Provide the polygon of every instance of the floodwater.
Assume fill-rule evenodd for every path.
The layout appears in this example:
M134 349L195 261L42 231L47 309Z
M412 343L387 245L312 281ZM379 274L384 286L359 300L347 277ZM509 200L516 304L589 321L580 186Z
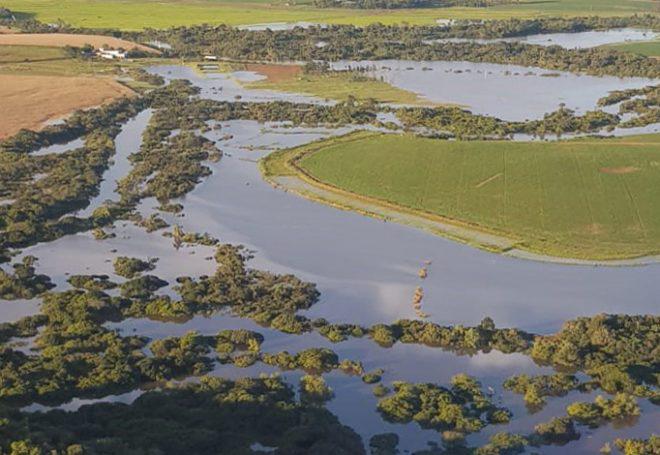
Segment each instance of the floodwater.
M281 93L269 90L253 89L247 90L240 83L260 80L266 77L252 71L237 71L226 73L211 73L201 74L190 67L177 65L164 65L147 69L152 73L161 75L168 80L177 79L188 79L201 89L200 97L225 101L266 102L279 100L293 102L316 103L322 103L322 99L304 95Z
M38 156L50 154L58 154L70 151L84 146L84 138L80 137L72 140L66 143L60 144L54 144L47 146L41 148L33 152L32 151L32 155Z
M629 28L621 28L623 29L598 30L570 33L537 34L517 37L490 39L463 39L459 38L441 39L430 41L439 43L446 42L472 42L482 44L486 44L500 42L518 42L526 44L546 46L551 46L555 45L569 49L578 49L591 48L600 46L620 43L652 41L657 39L660 35L652 30Z
M653 79L635 78L599 77L520 66L480 63L435 61L431 62L422 62L395 60L376 61L343 61L332 63L331 67L336 70L365 69L367 75L384 81L396 87L413 92L432 102L462 105L475 114L491 115L505 120L520 121L542 118L544 114L557 110L561 104L580 113L596 109L598 99L607 95L609 91L644 87L659 82Z
M124 124L120 132L115 139L115 154L109 169L105 172L100 186L98 195L91 200L89 206L80 212L79 216L86 217L91 215L94 210L104 202L110 200L115 201L119 201L119 196L115 191L117 181L126 176L131 167L129 156L134 153L138 152L142 141L142 134L152 114L152 110L148 109L141 112L135 117Z
M256 254L250 266L280 273L291 273L317 284L323 296L306 314L311 317L324 317L334 322L353 322L366 325L416 317L411 302L416 286L424 287L423 311L430 314L430 320L444 324L477 324L484 316L491 316L499 327L512 326L539 333L554 333L566 319L601 313L656 313L660 302L660 264L638 267L613 267L571 266L529 261L488 253L425 232L321 205L272 187L260 178L257 161L273 150L298 145L347 131L318 128L285 128L278 124L262 124L252 121L229 121L205 134L225 153L219 163L208 163L214 173L180 201L185 208L182 216L162 214L168 222L182 225L184 231L208 232L223 242L244 244ZM530 432L535 424L564 413L564 407L574 400L593 400L593 394L572 393L565 397L549 399L548 407L536 414L528 414L521 397L502 390L502 380L513 374L547 374L553 370L535 365L528 357L519 354L485 353L469 356L418 345L397 344L391 348L381 348L367 338L332 344L317 334L288 335L258 326L254 322L220 313L209 317L198 316L182 324L134 319L107 325L126 334L138 333L153 338L181 335L191 330L210 335L226 328L246 328L265 334L264 352L296 351L313 347L330 347L342 358L362 361L366 371L384 367L383 383L400 380L446 384L455 373L467 373L478 377L484 386L494 388L494 401L514 411L512 423L489 427L467 440L476 445L497 431ZM98 242L88 233L73 235L25 249L22 253L38 257L37 272L49 274L60 290L67 288L66 278L73 273L106 273L115 281L123 280L113 273L112 258L122 255L160 258L153 273L170 282L180 275L196 276L213 273L212 248L199 246L173 249L172 240L162 235L165 230L149 233L127 222L118 222L110 231L117 237ZM440 441L437 433L417 426L385 423L376 411L377 399L360 379L336 371L324 376L336 395L327 408L367 440L373 435L393 430L399 434L401 450L422 450L428 441ZM643 414L635 427L606 426L596 430L581 429L583 437L564 448L544 447L541 453L593 452L613 438L648 436L660 417L658 409L643 401ZM145 111L125 125L117 139L115 163L107 172L99 195L87 210L113 196L115 181L131 169L127 156L139 148L142 133L152 113ZM202 96L227 100L239 93L246 100L306 98L239 89L232 76L201 78L188 68L162 67L153 70L173 79L185 75L202 87ZM233 378L277 370L260 364L244 369L219 364L212 373ZM136 391L104 398L108 401L132 402L142 391ZM139 209L146 216L158 203L147 199ZM285 372L283 378L295 385L302 372ZM429 260L428 277L421 281L416 272ZM70 411L90 401L77 399L63 406Z
M321 23L316 23L301 21L296 22L277 22L243 25L237 27L238 29L252 31L258 31L269 30L274 31L291 30L295 28L304 28L304 29L312 27L326 27L326 25Z

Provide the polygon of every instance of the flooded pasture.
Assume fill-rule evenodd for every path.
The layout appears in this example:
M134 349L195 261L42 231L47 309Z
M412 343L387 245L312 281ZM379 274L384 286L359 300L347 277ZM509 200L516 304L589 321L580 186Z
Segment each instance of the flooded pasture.
M487 44L499 42L516 42L533 45L550 46L558 46L569 49L583 49L621 43L654 41L660 36L652 30L631 28L620 28L622 29L596 30L575 32L540 34L535 34L517 37L512 37L492 39L462 39L458 38L442 39L431 41L440 43L445 42L472 42L482 44Z
M185 208L181 215L160 214L171 225L178 224L187 232L207 232L222 242L242 244L255 252L249 266L279 273L290 273L317 284L322 298L304 315L367 325L416 317L410 302L417 286L424 287L424 310L432 321L444 324L476 325L486 316L492 317L498 327L516 327L536 333L553 333L568 319L604 312L638 314L657 312L660 297L659 264L637 267L568 266L513 258L489 253L415 229L324 206L272 187L261 178L257 161L269 153L349 131L349 129L297 128L241 120L217 123L206 134L224 154L218 163L207 163L213 173L180 201ZM247 328L265 335L264 352L296 351L313 347L330 347L343 359L361 360L366 371L383 367L385 384L398 380L446 384L454 374L465 373L478 377L484 387L492 387L496 403L506 406L515 414L509 425L494 425L468 438L468 443L481 443L497 431L530 432L535 424L564 413L565 406L574 400L593 400L594 394L573 393L551 400L541 412L529 414L521 396L502 390L503 379L514 374L548 374L554 370L536 365L528 356L496 352L459 355L441 349L400 343L386 349L365 338L333 344L318 334L289 335L222 313L209 316L197 316L183 323L133 319L107 325L127 335L137 333L154 339L182 335L191 330L210 335L226 328ZM516 120L539 117L563 103L580 111L590 109L608 90L646 86L647 80L584 77L562 73L557 77L542 77L548 71L508 66L461 63L363 62L380 68L373 73L394 85L418 92L435 101L465 104L475 112ZM163 230L150 233L123 220L108 230L117 236L99 242L89 233L71 235L22 250L38 258L37 271L51 276L59 291L67 288L66 278L71 274L105 273L118 282L111 260L121 255L159 259L153 273L173 284L177 276L211 274L215 268L211 247L198 246L175 249ZM376 409L377 399L360 378L335 371L324 376L335 393L327 408L367 440L373 435L389 431L399 433L401 450L422 450L428 441L440 441L436 431L422 429L416 424L393 424L383 421ZM251 73L200 75L187 66L154 67L151 71L170 79L187 78L202 89L200 96L220 100L267 101L276 100L320 102L315 98L242 88L239 79L259 77ZM138 150L151 113L147 109L124 125L116 141L117 152L97 195L81 214L88 215L105 200L116 199L116 182L130 170L129 155ZM643 414L635 427L607 425L595 430L584 429L582 437L568 446L573 453L594 451L615 437L647 435L660 418L657 408L643 402ZM260 363L244 369L217 364L213 374L233 378L273 372L277 369ZM37 310L38 300L2 303L2 321L11 321ZM104 398L108 401L131 402L143 392L137 391ZM158 202L146 199L139 208L144 216L151 214ZM62 407L71 411L91 401L76 399ZM282 376L295 385L302 373L286 371ZM428 263L428 276L421 282L417 270ZM544 447L543 453L559 453L567 448ZM24 307L19 314L8 308L16 303ZM356 64L345 61L336 65L337 70ZM521 103L504 103L506 99L518 99ZM32 412L46 409L33 405Z
M373 78L380 79L398 88L413 92L434 103L458 104L474 113L493 116L506 120L521 121L542 118L544 114L554 111L562 104L580 114L596 109L598 99L607 95L609 91L644 87L658 82L651 79L635 78L599 77L520 66L482 63L435 61L426 62L391 60L375 61L339 61L331 65L334 70L360 69Z

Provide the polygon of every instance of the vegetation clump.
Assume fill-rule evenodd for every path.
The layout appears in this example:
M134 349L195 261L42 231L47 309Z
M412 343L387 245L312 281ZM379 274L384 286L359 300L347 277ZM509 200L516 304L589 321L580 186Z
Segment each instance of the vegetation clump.
M466 435L478 431L488 423L481 415L499 410L482 392L479 382L466 375L458 375L452 378L452 387L448 389L434 384L415 384L403 382L393 382L394 393L380 399L378 403L378 409L385 420L392 422L406 423L414 421L424 428L456 432Z
M0 299L10 300L19 299L31 299L47 291L55 286L47 275L37 274L35 270L34 265L36 257L27 255L19 262L12 264L13 273L7 273L4 269L0 268Z
M138 258L121 256L115 259L113 263L115 273L120 276L130 279L134 278L144 272L154 270L157 262L157 257L146 261Z
M395 433L383 433L372 436L369 441L369 446L371 455L395 455L399 453L398 449L399 439L398 435Z
M602 382L610 384L610 390L632 383L647 382L652 385L657 385L658 378L652 372L658 370L658 361L657 350L660 343L660 335L657 330L660 317L649 315L612 315L602 314L592 317L582 317L564 323L561 330L554 335L536 338L530 353L533 359L543 364L549 364L573 370L593 371ZM624 380L611 381L607 376L615 374ZM600 377L599 372L608 373Z
M66 281L74 288L92 291L103 291L116 288L117 284L111 281L109 275L72 275Z
M243 329L227 329L218 333L216 346L215 348L218 353L225 354L231 354L237 350L242 351L259 352L261 345L265 338L259 333Z
M574 376L561 373L557 373L552 375L529 376L525 374L513 376L507 379L503 385L505 389L524 395L525 403L533 407L539 407L545 405L545 397L552 396L563 396L575 389L580 385L579 380Z
M601 395L597 396L593 403L583 402L579 402L573 403L567 407L568 416L581 423L594 427L598 426L605 422L624 419L638 416L640 413L640 409L636 399L631 395L623 393L619 393L610 399L606 398Z
M534 428L534 432L531 438L530 438L533 445L547 445L552 444L563 445L573 440L579 439L580 435L575 428L573 420L568 417L557 417L546 423L537 424Z
M334 394L331 388L326 383L322 376L314 375L303 375L300 380L300 394L301 402L311 404L321 404L333 398Z
M275 354L263 353L261 358L264 363L275 366L285 370L300 369L310 373L316 374L327 373L339 367L339 360L337 354L326 348L311 348L300 352L294 355L290 354L286 351Z
M625 455L645 455L647 454L654 455L660 452L660 436L653 434L647 439L616 439L615 442L616 447Z
M233 381L216 377L202 377L199 382L171 386L159 391L146 392L129 405L118 403L97 403L83 407L73 412L55 410L43 413L26 413L16 410L2 409L2 419L8 423L2 430L11 437L1 439L0 448L4 451L31 448L32 452L12 452L17 453L88 453L158 453L173 455L184 453L199 455L208 453L211 446L214 453L224 454L247 453L256 441L268 447L277 447L281 453L331 453L341 455L365 454L361 439L354 431L338 422L337 418L324 408L295 400L293 389L278 377L245 378Z
M491 437L488 443L474 450L474 455L511 455L524 452L525 447L528 441L525 437L518 435L504 432L500 432Z
M385 372L381 369L377 369L377 370L370 372L367 373L362 376L362 381L367 384L375 384L380 382L382 378L382 374Z

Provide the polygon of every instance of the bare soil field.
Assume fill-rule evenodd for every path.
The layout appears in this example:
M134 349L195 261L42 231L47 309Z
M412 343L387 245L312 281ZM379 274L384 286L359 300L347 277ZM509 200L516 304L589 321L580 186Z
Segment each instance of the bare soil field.
M43 127L45 123L65 116L75 110L100 105L122 96L132 96L133 92L128 88L109 78L41 76L0 75L0 119L0 139L14 134L22 128L37 129Z
M299 65L273 64L246 64L246 71L253 71L266 76L268 82L283 82L292 80L297 76L302 73L303 68Z
M129 50L136 48L148 52L155 54L159 54L158 50L129 41L107 36L99 35L66 34L54 33L37 34L9 33L0 33L0 45L22 45L63 47L68 45L73 46L80 47L86 44L90 44L97 48L106 45L115 48L122 48Z

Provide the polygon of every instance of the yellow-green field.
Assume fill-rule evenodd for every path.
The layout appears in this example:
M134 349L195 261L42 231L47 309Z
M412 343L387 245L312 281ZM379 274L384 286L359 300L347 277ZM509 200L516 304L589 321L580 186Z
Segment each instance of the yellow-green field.
M26 46L13 45L9 46L0 46L0 64L9 64L33 62L38 62L63 59L66 58L64 51L60 48L41 46Z
M352 140L329 140L326 147L316 146L311 153L299 152L297 156L278 155L266 168L269 175L291 175L291 170L296 169L322 184L348 192L358 198L396 205L418 214L442 217L483 232L508 237L524 249L547 255L594 260L630 258L660 253L660 135L639 136L619 139L588 139L554 142L442 141L411 136L374 133L357 133Z
M620 51L629 52L641 55L652 57L660 57L660 39L659 41L643 42L637 42L625 43L613 45L611 47Z
M311 95L324 99L344 101L350 96L360 100L371 98L381 103L388 103L406 105L433 105L433 103L420 97L415 93L398 88L379 80L362 76L357 77L349 73L305 74L300 71L285 75L245 84L249 88L272 90L291 93ZM258 72L268 74L268 70L258 70ZM278 65L261 65L274 67Z
M657 11L657 2L645 0L579 0L525 1L489 8L449 8L386 10L320 9L305 4L290 6L284 2L269 2L265 0L217 1L213 0L10 0L3 0L2 6L51 24L59 19L76 26L89 27L106 27L136 30L147 27L162 28L171 26L207 23L212 24L224 23L233 25L246 24L301 21L346 24L364 25L377 22L386 23L432 24L436 19L447 18L490 19L516 17L533 17L553 15L619 15Z

